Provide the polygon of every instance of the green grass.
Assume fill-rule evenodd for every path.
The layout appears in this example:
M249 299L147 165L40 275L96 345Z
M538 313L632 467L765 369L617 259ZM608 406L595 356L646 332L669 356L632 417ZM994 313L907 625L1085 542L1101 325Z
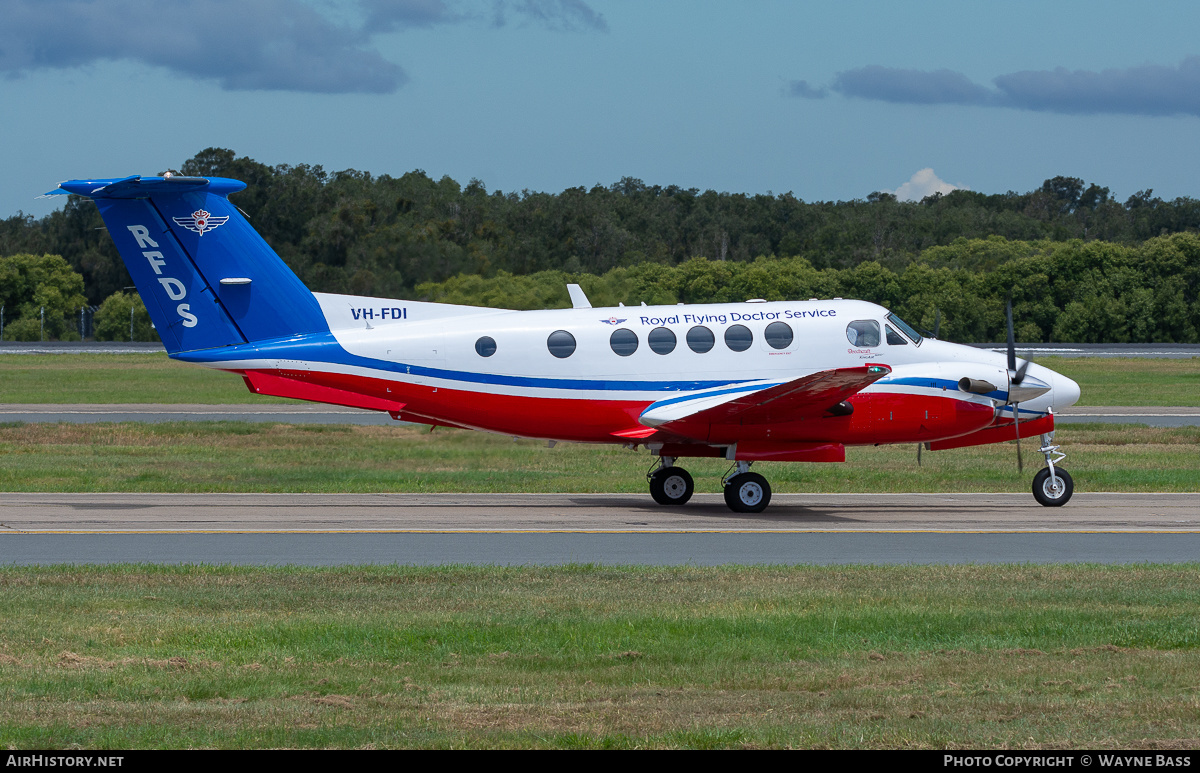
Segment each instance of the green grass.
M183 422L158 424L0 424L0 491L98 492L643 492L651 456L610 446L559 444L552 449L541 443L467 431L403 426L304 425L227 422ZM918 468L915 445L848 448L846 464L759 463L755 468L768 476L776 492L864 492L1025 491L1040 462L1033 439L1023 444L1027 466L1024 475L1017 475L1014 443L924 453ZM1154 428L1126 425L1067 425L1056 434L1069 456L1065 464L1080 491L1195 491L1200 489L1200 427ZM715 492L729 462L712 459L687 459L683 463L699 482L697 490Z
M0 744L5 748L256 747L513 747L1192 748L1200 741L1200 566L608 568L244 568L210 567L0 568Z
M136 403L199 404L278 403L295 402L280 398L263 397L251 394L238 375L171 360L163 353L135 353L131 354L96 354L0 355L0 403L37 404L111 404Z
M251 394L238 376L167 359L166 354L76 355L0 355L0 403L185 403L218 404L291 402L281 398L266 398ZM1038 362L1079 382L1082 389L1081 405L1141 405L1200 406L1200 358L1181 360L1119 359L1045 357Z
M1200 406L1200 358L1176 359L1074 358L1040 357L1036 362L1075 380L1081 386L1081 398L1078 405L1085 406Z

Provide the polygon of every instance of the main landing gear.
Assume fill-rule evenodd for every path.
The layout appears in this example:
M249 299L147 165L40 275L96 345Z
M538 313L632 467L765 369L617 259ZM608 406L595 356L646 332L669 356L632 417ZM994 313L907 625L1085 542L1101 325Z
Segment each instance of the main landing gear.
M695 486L692 476L683 468L674 466L674 457L661 457L660 465L647 474L651 496L658 503L662 505L681 505L687 502L694 492Z
M1035 475L1032 488L1035 499L1044 506L1053 507L1064 505L1073 495L1073 479L1064 469L1056 468L1056 464L1067 457L1059 450L1060 446L1053 444L1053 432L1041 435L1042 446L1039 450L1045 457L1047 467L1042 469Z
M742 513L761 513L769 504L771 497L771 487L762 475L749 472L750 463L742 461L736 463L733 473L722 480L725 502L732 511ZM659 465L647 473L651 497L660 505L681 505L689 501L695 490L694 480L687 471L674 465L675 459L671 457L661 457Z
M769 484L763 476L749 471L750 462L740 461L735 466L736 472L722 480L724 497L729 508L735 512L746 513L755 513L762 512L770 502L772 492Z

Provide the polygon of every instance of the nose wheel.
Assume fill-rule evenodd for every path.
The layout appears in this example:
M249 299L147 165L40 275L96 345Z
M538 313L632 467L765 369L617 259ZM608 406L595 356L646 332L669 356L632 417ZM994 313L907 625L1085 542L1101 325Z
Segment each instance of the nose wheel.
M1042 447L1038 450L1044 455L1047 465L1035 475L1032 487L1033 495L1040 505L1050 507L1063 506L1072 497L1074 485L1071 476L1056 464L1066 457L1053 442L1053 432L1042 435Z
M1043 468L1035 475L1032 488L1035 499L1043 506L1054 507L1063 505L1070 499L1073 493L1073 481L1070 475L1062 468L1055 468L1052 473L1051 468Z

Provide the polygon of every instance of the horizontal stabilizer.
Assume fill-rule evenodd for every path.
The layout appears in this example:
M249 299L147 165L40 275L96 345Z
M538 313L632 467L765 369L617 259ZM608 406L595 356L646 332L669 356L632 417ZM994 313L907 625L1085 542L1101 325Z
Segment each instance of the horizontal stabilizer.
M282 397L371 410L399 413L405 407L405 403L311 383L257 371L245 371L242 376L250 392L257 394Z
M94 199L121 199L144 198L157 195L176 195L189 192L205 191L224 196L246 189L246 183L232 179L177 176L163 177L146 177L134 175L129 177L88 180L73 180L60 183L57 189L44 195L74 194Z

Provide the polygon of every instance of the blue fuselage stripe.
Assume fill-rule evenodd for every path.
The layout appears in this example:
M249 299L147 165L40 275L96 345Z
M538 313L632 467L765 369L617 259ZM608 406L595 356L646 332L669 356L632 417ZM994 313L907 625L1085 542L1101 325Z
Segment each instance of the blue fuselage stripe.
M894 385L909 386L958 392L959 388L957 381L947 379L928 377L904 377L902 378L885 378L875 383L882 385ZM996 390L983 395L994 399L1003 401L1007 399L1007 393L1000 390Z
M351 366L415 376L472 383L533 388L590 391L644 391L677 392L702 390L744 383L744 380L695 381L633 381L526 377L453 370L386 361L348 353L330 333L317 333L293 338L206 350L177 353L171 357L197 364L273 358Z

